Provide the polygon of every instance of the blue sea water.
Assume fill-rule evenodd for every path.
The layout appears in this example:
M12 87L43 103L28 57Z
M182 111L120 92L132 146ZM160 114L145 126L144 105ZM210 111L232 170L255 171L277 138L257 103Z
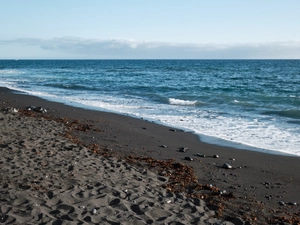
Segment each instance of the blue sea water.
M0 60L0 85L9 88L52 100L82 107L114 112L154 121L163 124L194 132L204 141L218 144L263 151L270 153L286 153L300 156L300 60Z

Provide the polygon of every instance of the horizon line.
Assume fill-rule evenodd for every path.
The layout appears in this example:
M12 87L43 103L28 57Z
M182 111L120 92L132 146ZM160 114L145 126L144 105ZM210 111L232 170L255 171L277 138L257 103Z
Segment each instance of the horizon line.
M91 58L86 59L82 58L73 58L75 59L69 58L26 58L0 58L0 60L10 60L14 61L25 60L83 60L108 60L250 60L248 61L253 60L300 60L300 58L293 59L293 58L287 59L289 58L281 58L283 59L277 58L266 58L268 59L260 58L229 58L224 59L220 58L221 59L209 58L202 58L204 59L198 58L173 58L175 59L169 58L146 58L142 59L132 58L119 58L113 59L115 58L100 59L102 58L96 59Z

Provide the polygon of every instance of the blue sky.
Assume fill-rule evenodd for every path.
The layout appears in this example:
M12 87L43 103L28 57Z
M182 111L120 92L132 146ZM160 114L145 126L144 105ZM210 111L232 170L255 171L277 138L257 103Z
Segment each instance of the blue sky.
M267 58L300 59L300 31L299 27L300 15L300 0L212 0L208 1L196 0L126 0L42 0L0 0L0 59L98 59L170 59L174 58L181 59L246 59Z

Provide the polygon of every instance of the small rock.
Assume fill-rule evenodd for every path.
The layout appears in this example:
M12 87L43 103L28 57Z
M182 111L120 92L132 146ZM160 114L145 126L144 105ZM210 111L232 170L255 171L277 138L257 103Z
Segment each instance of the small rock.
M193 158L189 157L185 157L185 160L192 161L193 161Z
M283 206L287 205L284 203L286 202L281 201L278 202L278 203Z
M224 163L222 167L226 169L232 169L232 166L230 164L226 163Z
M213 155L213 158L219 158L219 155Z
M9 113L17 113L19 110L15 108L11 107L8 107L2 110L3 111Z
M265 198L269 200L273 198L272 197L271 195L265 195Z
M176 129L169 129L170 131L175 132L176 132Z
M42 113L47 113L47 110L41 107L30 106L26 108L28 111L34 111Z
M30 106L26 108L28 111L35 110L37 108L34 106Z
M166 203L168 203L168 204L172 202L171 200L167 200Z
M294 206L298 205L297 204L296 202L290 202L287 204Z
M47 110L41 107L37 107L36 111L40 112L41 113L47 113Z
M97 210L95 209L94 208L92 213L95 214L97 213Z
M222 195L226 193L226 190L222 190L221 192L220 190L220 195Z
M206 157L206 155L199 153L197 153L197 156L205 158L203 157Z
M178 150L181 152L186 152L188 149L188 147L182 147Z
M167 146L165 145L160 146L163 148L167 148Z

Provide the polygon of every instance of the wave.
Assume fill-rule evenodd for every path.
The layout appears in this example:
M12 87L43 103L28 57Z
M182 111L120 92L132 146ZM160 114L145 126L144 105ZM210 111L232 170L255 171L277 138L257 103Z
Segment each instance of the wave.
M0 74L12 74L10 75L15 74L22 74L25 72L15 69L0 69Z
M290 120L292 121L288 121L286 122L292 124L296 124L300 125L300 121L298 120Z
M75 90L82 91L84 90L93 91L97 90L97 88L85 86L86 85L71 84L67 84L51 83L47 83L49 84L44 84L44 86L56 88L62 89Z
M264 115L276 115L278 116L291 118L296 119L300 119L300 110L292 109L292 110L276 111L268 111L261 113Z
M172 105L178 105L187 106L194 105L198 102L197 101L181 100L182 99L169 98L169 103Z

